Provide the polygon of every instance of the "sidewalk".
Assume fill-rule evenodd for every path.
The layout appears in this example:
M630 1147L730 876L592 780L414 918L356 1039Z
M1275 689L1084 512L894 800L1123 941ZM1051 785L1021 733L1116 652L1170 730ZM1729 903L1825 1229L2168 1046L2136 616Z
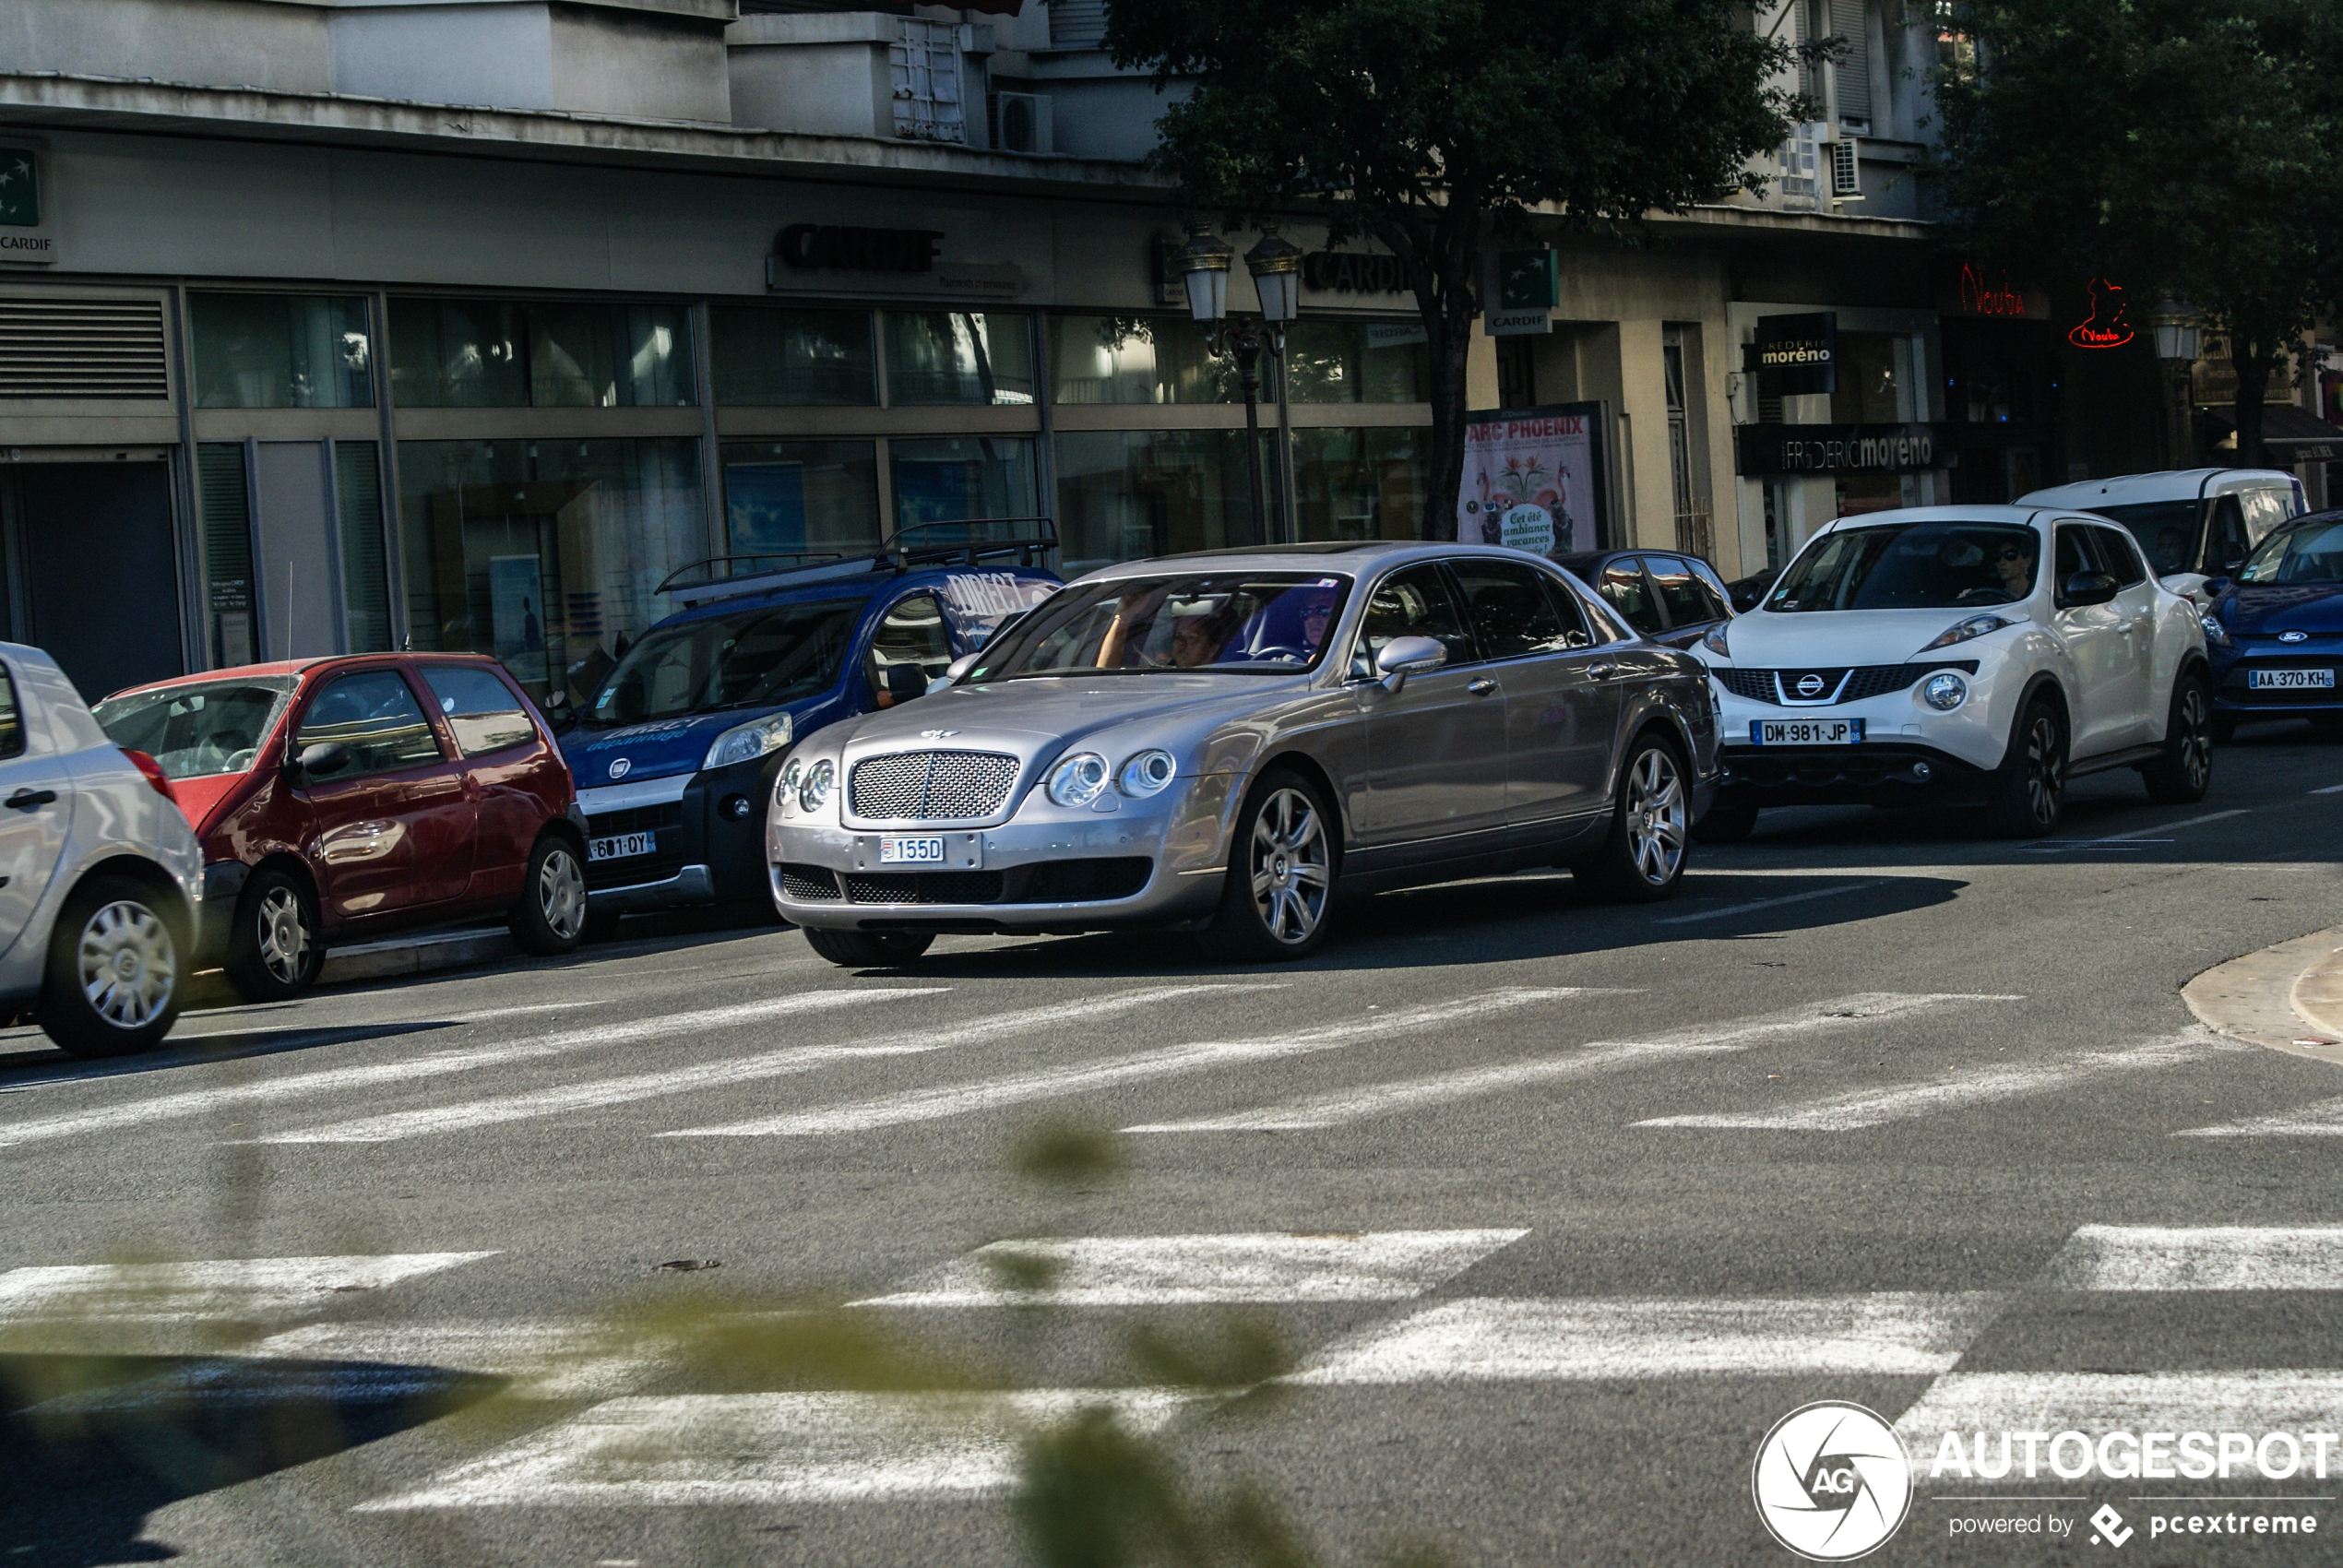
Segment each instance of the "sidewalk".
M2216 1030L2278 1051L2343 1066L2343 926L2316 932L2245 956L2204 972L2183 988L2182 996L2201 1021Z

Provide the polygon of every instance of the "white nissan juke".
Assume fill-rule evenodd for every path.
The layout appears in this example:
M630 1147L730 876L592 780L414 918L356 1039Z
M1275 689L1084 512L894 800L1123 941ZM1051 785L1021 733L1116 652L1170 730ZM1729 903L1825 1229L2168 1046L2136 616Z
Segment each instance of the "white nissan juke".
M1696 833L1714 841L1746 837L1761 807L1836 803L1981 808L1990 831L2004 837L2040 837L2055 827L2067 778L2123 766L2137 769L2158 802L2199 801L2209 787L2212 748L2211 688L2203 624L2194 607L2159 584L2126 531L2101 519L2028 506L1956 506L1899 510L1839 518L1813 536L1753 611L1715 629L1700 647L1722 716L1724 785Z

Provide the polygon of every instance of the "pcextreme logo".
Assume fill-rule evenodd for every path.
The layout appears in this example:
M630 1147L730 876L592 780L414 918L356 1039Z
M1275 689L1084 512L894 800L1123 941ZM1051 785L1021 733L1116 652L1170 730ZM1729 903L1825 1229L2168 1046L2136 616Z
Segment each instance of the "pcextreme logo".
M1904 1522L1912 1498L1911 1472L1907 1454L1890 1424L1869 1408L1843 1402L1823 1401L1801 1407L1775 1424L1761 1444L1753 1468L1753 1497L1760 1518L1779 1544L1809 1561L1837 1562L1861 1557L1885 1542Z

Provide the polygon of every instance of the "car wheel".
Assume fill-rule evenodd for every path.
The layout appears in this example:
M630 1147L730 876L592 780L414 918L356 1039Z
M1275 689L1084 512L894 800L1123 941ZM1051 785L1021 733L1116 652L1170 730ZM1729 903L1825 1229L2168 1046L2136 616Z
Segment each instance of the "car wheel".
M1618 901L1649 903L1673 895L1688 861L1691 837L1685 766L1673 742L1648 731L1632 744L1622 774L1609 832L1598 855L1573 867L1574 874L1589 881L1603 897Z
M2055 829L2061 814L2066 761L2066 734L2056 707L2038 698L2023 708L2004 761L1994 776L1984 820L1989 834L2002 837L2040 837Z
M567 839L553 832L541 835L531 850L524 878L522 896L508 916L508 926L517 944L529 955L557 957L573 952L581 941L588 917L586 880L578 852Z
M904 932L874 932L828 930L804 927L804 935L815 953L836 965L856 968L901 967L915 961L928 950L934 939L934 934Z
M2211 700L2201 674L2190 670L2176 682L2168 719L2167 737L2161 755L2141 769L2149 798L2159 804L2184 804L2203 800L2210 785L2213 742Z
M273 1003L291 999L315 984L326 957L315 901L302 880L280 867L264 867L250 877L237 900L223 968L233 988L248 1003Z
M1219 909L1197 941L1210 957L1232 961L1289 960L1308 954L1323 942L1332 908L1336 865L1332 815L1313 782L1289 768L1273 768L1256 781L1237 818L1228 875Z
M1699 841L1713 843L1738 843L1748 838L1754 831L1760 807L1749 804L1716 804L1694 825L1693 837Z
M98 876L78 886L64 905L51 936L38 1017L42 1028L59 1047L78 1057L113 1056L149 1049L161 1040L176 1022L183 992L180 945L151 889L125 876Z

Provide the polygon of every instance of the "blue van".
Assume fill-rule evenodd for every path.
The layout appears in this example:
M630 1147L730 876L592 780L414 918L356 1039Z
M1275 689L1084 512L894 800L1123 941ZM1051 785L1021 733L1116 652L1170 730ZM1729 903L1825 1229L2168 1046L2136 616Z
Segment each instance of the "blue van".
M1047 566L1057 543L1048 518L910 526L872 556L763 555L714 557L679 569L657 589L685 608L648 629L613 665L570 727L557 736L588 821L589 935L606 935L624 912L722 903L772 919L763 841L774 779L794 741L830 723L922 696L955 659L974 652L1001 624L1054 593L1062 580ZM1031 529L1008 539L973 537L1001 527Z

